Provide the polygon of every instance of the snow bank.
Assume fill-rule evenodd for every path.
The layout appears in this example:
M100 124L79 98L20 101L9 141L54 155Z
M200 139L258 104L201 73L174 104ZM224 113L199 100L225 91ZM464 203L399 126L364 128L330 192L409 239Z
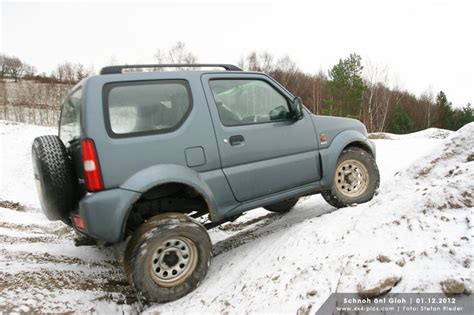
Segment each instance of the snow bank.
M368 138L375 139L401 140L416 139L444 139L448 137L454 133L453 131L443 129L435 128L429 128L424 130L408 134L404 134L382 133L381 132L377 133L370 133Z
M37 199L35 183L33 179L33 175L31 157L31 146L35 137L48 134L57 134L57 128L29 125L10 121L0 120L0 145L1 149L0 154L0 200L10 200L19 202L33 208L39 209L39 200Z

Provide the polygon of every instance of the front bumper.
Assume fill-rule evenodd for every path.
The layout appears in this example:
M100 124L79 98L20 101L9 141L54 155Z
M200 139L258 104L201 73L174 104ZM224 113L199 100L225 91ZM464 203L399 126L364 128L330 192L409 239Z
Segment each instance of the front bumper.
M88 194L79 201L79 209L71 214L71 218L74 216L80 216L84 223L85 229L74 226L79 233L86 235L95 239L113 243L118 242L122 240L125 225L129 211L136 200L140 197L140 193L119 188Z

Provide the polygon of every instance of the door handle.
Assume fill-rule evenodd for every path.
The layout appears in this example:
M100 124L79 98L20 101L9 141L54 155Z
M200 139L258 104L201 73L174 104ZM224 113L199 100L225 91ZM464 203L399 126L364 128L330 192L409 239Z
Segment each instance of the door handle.
M234 146L237 145L238 145L244 142L244 137L241 135L234 135L229 138L230 145Z

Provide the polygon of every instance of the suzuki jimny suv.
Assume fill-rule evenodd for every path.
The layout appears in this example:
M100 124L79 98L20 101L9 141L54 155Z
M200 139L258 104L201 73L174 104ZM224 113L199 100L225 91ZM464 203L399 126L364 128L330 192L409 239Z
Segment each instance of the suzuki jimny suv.
M63 105L59 125L59 136L42 136L34 140L32 153L35 177L43 211L49 219L63 221L84 236L110 243L122 242L130 236L124 257L125 272L132 286L149 302L165 302L179 298L196 288L208 271L212 248L207 229L236 218L244 212L259 207L282 214L295 206L299 197L320 193L328 203L337 208L369 201L374 196L379 184L374 145L368 140L365 125L353 119L314 115L302 105L301 101L268 75L256 72L247 72L231 65L208 65L148 65L116 66L103 68L100 74L85 79L73 88ZM193 67L222 67L225 71L189 71ZM159 71L162 67L184 67L188 71ZM150 72L122 72L131 68L153 68Z

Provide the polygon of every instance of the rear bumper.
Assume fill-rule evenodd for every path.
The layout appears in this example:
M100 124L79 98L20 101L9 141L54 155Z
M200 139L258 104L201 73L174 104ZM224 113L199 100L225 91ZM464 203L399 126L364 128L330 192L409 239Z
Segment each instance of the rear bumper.
M132 191L118 188L103 191L87 195L80 200L79 205L79 209L75 212L71 214L71 218L77 215L81 217L85 225L85 229L81 229L74 225L76 230L82 234L86 235L95 239L113 243L121 241L123 237L123 233L129 210L136 200L140 197L139 193Z

